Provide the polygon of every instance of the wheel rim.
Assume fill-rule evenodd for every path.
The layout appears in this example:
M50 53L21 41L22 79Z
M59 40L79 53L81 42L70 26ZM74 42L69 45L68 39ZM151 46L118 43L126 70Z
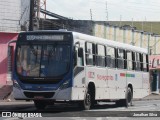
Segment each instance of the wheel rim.
M132 98L132 94L129 90L128 94L128 98L126 99L128 99L128 103L131 103Z

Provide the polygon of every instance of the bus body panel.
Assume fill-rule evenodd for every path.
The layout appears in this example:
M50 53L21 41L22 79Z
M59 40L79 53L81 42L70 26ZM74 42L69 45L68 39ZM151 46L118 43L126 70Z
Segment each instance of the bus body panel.
M110 78L108 81L108 86L110 89L110 99L114 99L119 98L123 99L125 98L126 86L126 77L125 77L121 75L126 73L126 72L125 70L117 69L108 69L108 75Z
M86 88L82 87L72 87L72 93L71 100L74 101L84 100L85 95L86 91Z
M86 83L85 82L85 71L84 67L76 67L74 70L74 76L73 80L74 78L73 83L73 87L84 88Z
M72 95L71 97L72 89L73 88L68 88L61 90L57 89L59 90L53 91L30 91L19 89L18 89L15 87L13 87L13 90L14 98L18 100L18 99L23 100L28 100L26 99L33 100L38 100L36 99L42 100L40 99L49 100L53 100L57 101L62 100L72 100ZM44 93L46 92L47 93L51 92L49 93L54 93L53 97L49 98L42 97L44 96L42 95L38 94L43 92ZM33 97L28 97L23 93L25 92L29 92L33 94L35 94L35 96Z
M143 89L149 89L149 74L147 73L143 73L143 84L142 82L143 86Z
M76 101L83 100L85 99L85 95L87 91L89 83L92 82L95 86L95 100L104 100L113 99L117 100L126 98L126 91L129 84L133 87L133 98L141 98L149 94L149 74L146 72L134 71L130 71L126 69L110 68L106 66L104 67L100 67L94 64L95 65L86 65L86 61L85 44L87 42L91 42L95 44L100 44L105 46L105 47L109 46L113 46L115 49L120 48L124 49L125 50L130 50L134 52L138 52L142 53L147 54L147 50L137 47L120 43L113 41L106 40L104 39L91 36L73 32L69 32L73 35L73 43L72 48L77 47L83 48L83 58L84 66L78 66L78 64L75 68L73 65L69 65L72 66L72 67L69 75L64 76L64 79L61 79L57 86L53 84L49 86L56 86L55 90L47 90L41 91L32 90L28 91L23 88L19 89L14 86L13 85L13 89L14 97L17 99L38 99L36 98L29 98L25 96L24 92L40 93L41 92L54 92L54 93L53 97L47 98L42 98L45 100L52 100L59 101L57 100L70 101ZM69 85L65 88L60 90L60 86L65 83L69 78L70 82ZM71 50L71 61L73 61L73 55L75 51ZM77 63L82 64L80 59L78 59ZM18 75L16 75L15 80L20 81L18 79ZM38 83L33 85L34 86L38 86L39 84ZM40 34L44 34L43 31L38 33ZM46 86L49 85L45 83L42 85ZM53 33L55 32L53 31L49 31ZM24 86L27 85L24 82ZM72 62L69 64L73 64Z

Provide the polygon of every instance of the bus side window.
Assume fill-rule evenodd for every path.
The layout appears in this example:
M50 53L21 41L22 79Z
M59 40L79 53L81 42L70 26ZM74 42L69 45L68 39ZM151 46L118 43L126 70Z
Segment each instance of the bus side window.
M84 66L83 55L83 48L78 48L78 54L77 65L80 66Z
M101 45L97 45L97 50L96 63L97 66L105 67L105 46Z
M143 59L143 54L140 53L140 70L143 71L144 70Z
M135 57L135 52L132 52L132 67L133 69L131 70L136 70L136 66Z
M133 58L132 53L131 51L126 51L127 57L127 69L129 70L133 70L133 61L131 60L133 60L132 56Z
M106 49L106 66L108 67L115 68L115 48L107 46Z
M118 66L116 67L124 69L124 66L125 56L124 52L125 54L125 50L121 49L118 49L117 60L117 62Z
M143 71L148 72L148 66L147 59L147 55L145 54L143 54Z
M135 53L135 70L140 71L141 69L140 57L140 53Z
M88 42L86 42L85 48L86 46L85 50L86 54L86 64L89 65L95 65L95 44Z

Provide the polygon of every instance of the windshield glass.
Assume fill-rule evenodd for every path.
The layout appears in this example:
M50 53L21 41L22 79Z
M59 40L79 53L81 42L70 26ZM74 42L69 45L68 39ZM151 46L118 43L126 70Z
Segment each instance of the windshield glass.
M18 74L22 76L35 77L56 77L61 76L66 73L67 73L69 69L70 59L70 45L62 44L44 45L34 45L28 44L30 45L18 45L17 54L17 70Z

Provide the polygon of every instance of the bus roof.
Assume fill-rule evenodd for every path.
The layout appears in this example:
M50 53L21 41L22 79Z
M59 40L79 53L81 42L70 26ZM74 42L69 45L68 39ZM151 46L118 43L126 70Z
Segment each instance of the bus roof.
M148 54L148 53L147 49L131 45L115 41L101 38L97 37L84 34L76 32L73 32L73 35L74 39L79 39L91 42L96 43L102 44L114 47L116 47L124 49L133 51L138 52L139 52L143 53Z
M73 34L73 38L76 39L78 39L91 42L96 43L102 44L114 47L116 47L124 49L133 51L138 52L139 52L143 53L148 54L148 53L147 49L131 45L115 41L101 38L89 35L76 32L63 30L40 30L36 31L33 31L23 32L19 34L32 33L48 33L55 32L60 33L58 32L67 33L71 33Z

